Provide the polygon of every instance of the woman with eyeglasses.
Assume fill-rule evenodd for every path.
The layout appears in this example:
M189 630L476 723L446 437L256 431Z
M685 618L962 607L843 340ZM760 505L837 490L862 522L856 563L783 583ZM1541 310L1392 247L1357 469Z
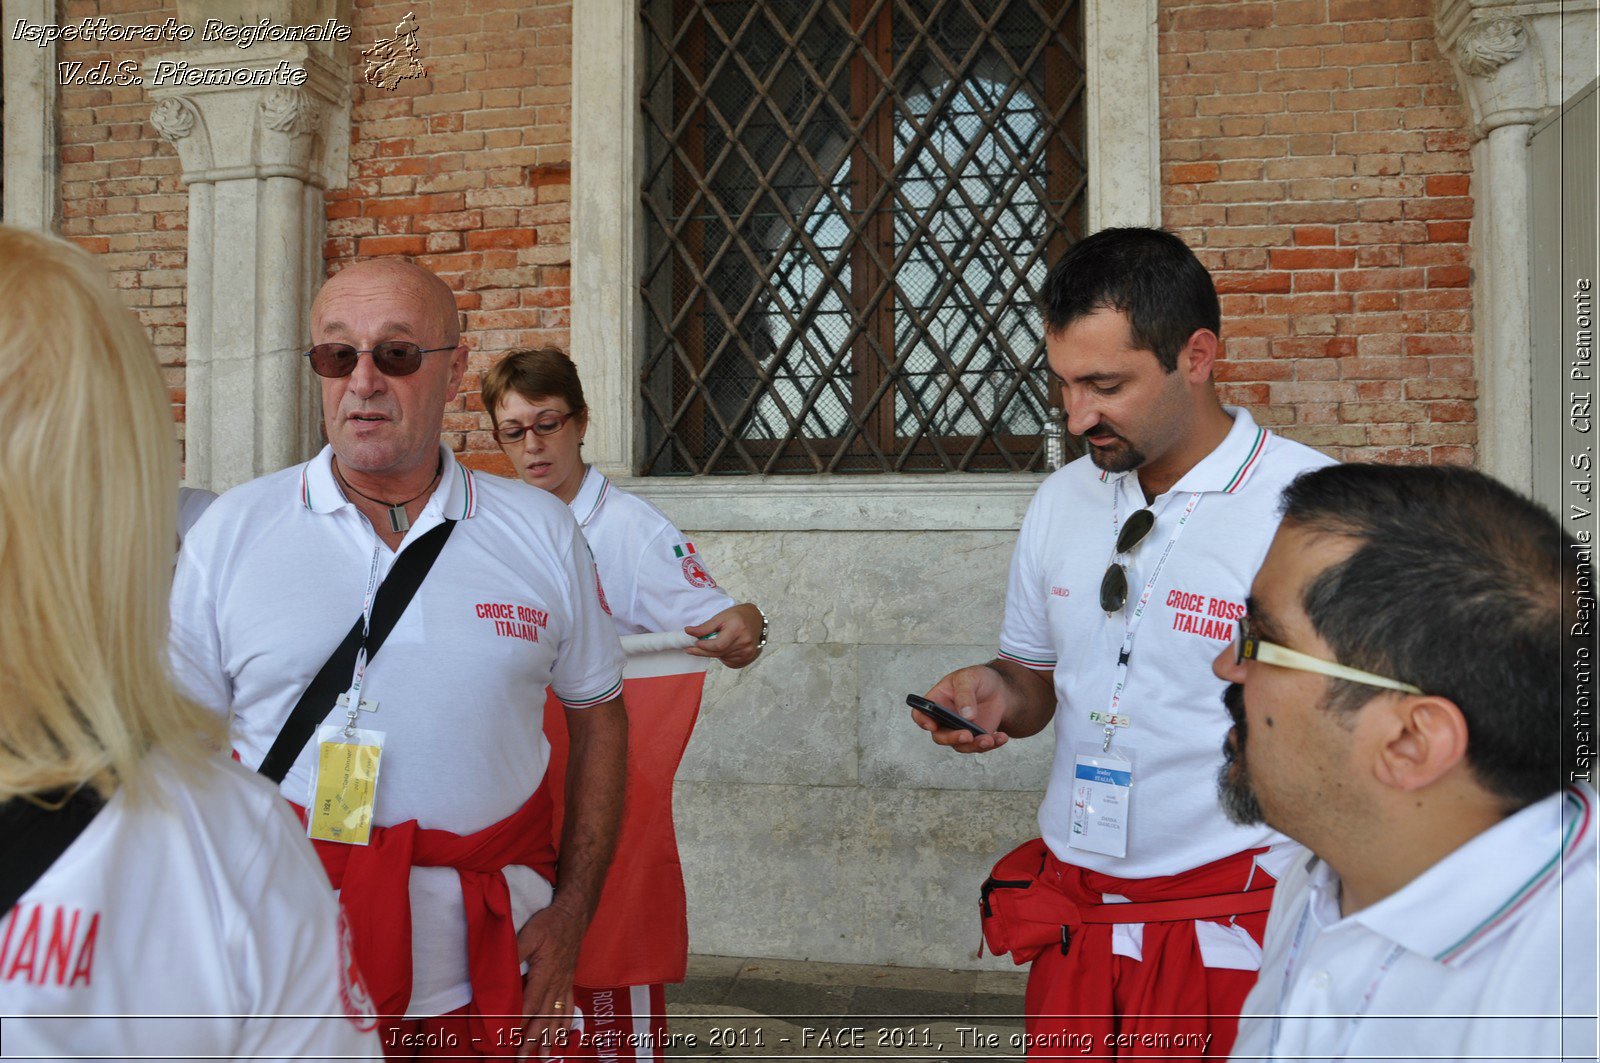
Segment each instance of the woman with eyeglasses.
M662 512L646 500L616 487L598 470L584 462L581 447L590 419L577 369L564 352L551 348L513 351L486 372L481 387L484 404L491 415L496 440L525 482L550 492L569 505L593 552L603 597L619 635L682 631L699 640L684 652L740 669L755 660L767 642L767 618L754 603L737 604L716 585L695 547ZM583 986L584 961L580 958L578 1001L586 1014L611 1011L625 1024L629 1012L662 1034L665 1030L663 985ZM611 869L613 877L628 875L630 854L620 847ZM623 1045L621 1058L653 1059L649 1046ZM667 919L671 913L651 912L651 919ZM630 715L649 708L630 704ZM592 925L589 940L593 943L598 929ZM630 745L630 761L638 751Z
M338 909L303 833L269 786L218 753L225 739L223 721L177 693L167 671L165 639L178 506L174 428L160 367L139 323L119 301L89 254L60 239L0 225L0 640L0 1012L6 1053L48 1057L121 1057L380 1058L370 1010L342 940Z

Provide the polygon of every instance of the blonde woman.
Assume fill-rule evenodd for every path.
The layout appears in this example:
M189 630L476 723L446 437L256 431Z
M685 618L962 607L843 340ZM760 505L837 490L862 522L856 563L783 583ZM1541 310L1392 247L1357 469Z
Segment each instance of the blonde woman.
M53 237L0 226L0 975L0 1020L8 1054L57 1056L379 1057L379 1048L360 984L344 954L337 908L310 847L273 789L222 755L223 723L175 692L165 665L165 639L176 513L175 443L167 392L147 338L86 252Z

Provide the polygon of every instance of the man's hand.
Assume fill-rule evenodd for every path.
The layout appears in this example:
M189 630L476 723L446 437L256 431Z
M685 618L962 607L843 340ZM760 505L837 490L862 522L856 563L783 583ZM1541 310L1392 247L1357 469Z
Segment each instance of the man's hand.
M931 718L915 709L910 710L914 724L929 732L934 742L962 753L983 753L1004 745L1012 737L1024 737L1037 733L1052 718L1055 708L1053 673L1033 671L1001 659L990 664L966 667L944 676L925 696L991 733L977 736L964 729L943 727Z
M524 924L518 934L518 956L530 966L524 982L523 1014L527 1019L519 1058L550 1054L543 1049L562 1044L556 1031L570 1027L573 1005L573 979L584 928L579 922L552 905L536 913Z
M755 660L761 651L757 648L762 627L761 612L753 605L746 603L733 606L717 614L705 623L684 628L686 633L702 640L685 651L692 655L717 659L731 668L741 668ZM716 638L705 638L713 633Z

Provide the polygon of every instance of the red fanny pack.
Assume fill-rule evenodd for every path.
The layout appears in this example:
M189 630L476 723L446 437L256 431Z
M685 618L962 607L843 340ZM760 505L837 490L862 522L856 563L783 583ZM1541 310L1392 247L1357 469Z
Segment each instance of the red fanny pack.
M1048 947L1057 946L1067 951L1074 929L1090 925L1225 919L1270 910L1274 880L1265 875L1254 889L1099 904L1069 895L1069 889L1083 897L1083 887L1052 883L1047 872L1052 857L1043 839L1038 837L1013 850L997 862L981 889L980 908L984 940L994 955L1010 954L1017 965L1030 962ZM1243 881L1256 855L1265 850L1248 850L1180 876L1140 883L1121 880L1148 896L1155 881L1168 883L1165 892L1172 892L1172 881L1188 879L1190 889L1216 888L1219 875L1227 882L1229 868L1233 878Z
M1010 954L1015 964L1029 963L1050 945L1062 945L1067 939L1062 914L1063 898L1060 893L1051 890L1040 880L1049 850L1042 838L1035 838L1016 848L997 862L980 890L980 909L983 940L994 955Z

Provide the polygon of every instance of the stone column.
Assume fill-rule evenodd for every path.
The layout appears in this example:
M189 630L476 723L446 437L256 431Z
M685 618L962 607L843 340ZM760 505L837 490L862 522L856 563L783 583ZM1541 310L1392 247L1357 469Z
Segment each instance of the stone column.
M1479 468L1523 491L1532 489L1532 349L1530 319L1531 236L1529 139L1534 125L1594 78L1597 0L1566 0L1560 5L1534 0L1437 0L1436 17L1439 45L1456 72L1473 117L1473 190L1474 324L1478 374Z
M4 101L0 122L0 139L3 143L3 199L0 203L0 218L9 225L51 231L57 228L59 206L56 95L56 45L17 37L18 28L52 26L57 20L55 0L7 0L0 35L0 101Z
M323 276L324 189L344 184L348 158L350 68L343 44L257 41L247 48L205 43L199 32L183 51L146 59L142 73L154 104L151 123L178 151L189 192L186 371L186 483L218 491L305 459L316 445L318 400L315 379L301 356L308 339L310 302ZM336 5L284 0L240 4L237 0L196 0L179 4L180 20L199 29L212 17L231 24L307 25L338 17Z

